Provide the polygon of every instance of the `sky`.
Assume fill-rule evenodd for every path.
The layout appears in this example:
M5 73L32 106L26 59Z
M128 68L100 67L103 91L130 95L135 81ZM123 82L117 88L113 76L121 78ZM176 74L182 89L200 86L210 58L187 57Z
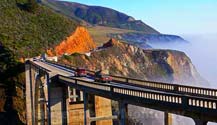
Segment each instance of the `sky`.
M127 14L137 19L142 21L156 29L162 33L169 34L175 34L179 35L186 34L217 34L217 0L64 0L67 1L77 2L89 5L94 5L108 7L119 11Z

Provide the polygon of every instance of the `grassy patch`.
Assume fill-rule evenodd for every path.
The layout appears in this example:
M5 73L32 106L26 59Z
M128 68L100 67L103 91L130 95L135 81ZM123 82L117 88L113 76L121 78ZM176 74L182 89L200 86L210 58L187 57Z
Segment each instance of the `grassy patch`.
M137 32L133 30L129 30L123 29L115 28L100 26L95 26L93 27L89 27L88 30L91 35L93 38L97 45L101 45L101 44L106 42L111 38L107 36L109 35L107 34L116 33L124 33L133 32Z

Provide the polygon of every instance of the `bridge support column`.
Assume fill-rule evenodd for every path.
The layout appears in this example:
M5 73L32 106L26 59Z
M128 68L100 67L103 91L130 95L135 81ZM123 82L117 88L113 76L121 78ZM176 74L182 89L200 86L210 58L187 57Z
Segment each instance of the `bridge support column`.
M197 119L194 119L195 125L207 125L208 122L206 121L201 120Z
M47 121L48 125L51 125L51 100L50 93L51 95L50 90L50 80L49 75L47 72L46 77L47 91L47 118L48 120Z
M33 125L34 123L34 116L33 107L32 96L33 98L32 91L32 77L33 79L32 73L31 66L29 62L26 62L25 67L26 83L26 116L27 124L29 125Z
M127 125L128 121L127 120L127 112L128 114L127 109L127 103L126 103L122 101L117 102L119 103L119 125Z
M88 118L88 94L85 92L83 92L84 108L84 125L89 125L89 122L87 118Z
M172 125L172 114L168 113L169 112L164 112L164 125Z
M58 83L54 83L58 81L54 80L52 80L52 82L49 86L49 92L50 90L49 94L51 95L49 95L50 99L49 97L50 104L49 104L51 112L50 110L51 124L51 125L55 124L62 125L67 125L67 108L66 103L67 87L59 85Z
M95 117L105 117L112 116L112 109L111 100L109 99L98 96L94 96L95 104ZM96 121L96 125L112 125L113 123L112 119L110 119L104 120L106 119L102 120Z

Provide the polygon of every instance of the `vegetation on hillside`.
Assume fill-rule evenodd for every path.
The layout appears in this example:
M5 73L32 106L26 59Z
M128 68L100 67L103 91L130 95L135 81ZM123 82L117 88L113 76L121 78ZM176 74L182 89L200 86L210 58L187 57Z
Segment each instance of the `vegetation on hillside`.
M28 3L26 4L27 8L27 10L31 12L35 12L37 10L38 6L38 5L36 0L28 0Z
M1 97L0 102L0 124L15 125L25 124L26 119L25 116L25 100L22 88L25 87L25 83L24 64L18 61L20 58L24 58L31 57L38 55L46 50L55 46L67 36L74 31L77 25L74 21L54 12L48 8L44 6L40 5L34 0L0 0L0 77L0 93Z
M23 57L34 56L44 52L47 48L52 47L56 45L73 31L75 30L76 24L75 22L59 14L54 13L53 11L43 6L35 5L35 3L31 3L32 0L12 0L9 2L6 0L1 0L0 3L0 40L3 45L14 53L16 57ZM28 10L32 8L34 10Z

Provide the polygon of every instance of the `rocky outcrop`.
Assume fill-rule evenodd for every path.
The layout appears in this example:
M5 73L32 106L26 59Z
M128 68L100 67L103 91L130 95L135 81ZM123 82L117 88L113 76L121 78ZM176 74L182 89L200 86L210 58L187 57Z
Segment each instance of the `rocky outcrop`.
M102 48L106 48L114 46L118 44L118 42L114 39L110 39L108 42L103 44Z
M82 27L78 27L74 33L72 33L72 35L68 37L64 40L57 46L55 47L55 51L56 55L57 55L70 54L68 55L75 53L84 53L88 52L93 49L97 47L96 46L89 34L87 30L85 29L87 28ZM49 53L51 52L49 51L48 51Z
M196 70L191 61L183 52L171 50L156 50L152 49L146 50L124 43L117 41L113 39L108 42L108 43L104 44L101 50L93 51L90 56L84 55L75 55L70 57L72 58L67 58L67 60L64 56L61 60L65 62L69 63L73 65L90 68L91 70L104 69L109 70L111 74L118 75L122 75L126 76L154 81L159 81L173 83L183 83L187 84L194 83L194 85L199 85L199 81L205 83Z

